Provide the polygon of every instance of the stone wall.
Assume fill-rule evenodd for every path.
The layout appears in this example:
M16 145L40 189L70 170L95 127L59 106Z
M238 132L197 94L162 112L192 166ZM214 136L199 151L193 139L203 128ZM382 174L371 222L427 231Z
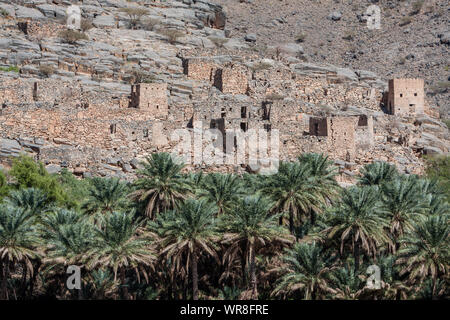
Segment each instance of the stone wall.
M41 39L55 37L62 31L66 29L65 25L52 22L48 21L26 20L28 21L22 21L17 24L20 30L30 37L36 39Z
M311 117L309 120L309 132L310 136L318 137L317 143L324 145L318 149L324 150L334 158L349 161L354 161L357 152L361 150L369 150L374 144L373 117L365 115L356 115L354 116L341 116L319 117Z
M140 83L142 84L133 85L131 93L130 107L134 108L138 108L145 111L150 114L155 118L167 118L168 112L167 84L168 83Z
M248 90L248 81L249 77L248 70L244 67L240 65L231 63L230 64L226 64L223 68L218 70L215 75L215 79L214 83L216 87L224 93L229 94L246 94Z
M388 87L389 87L387 105L387 109L390 114L402 116L420 114L424 113L424 83L423 79L390 79Z
M186 74L189 79L204 81L208 82L213 83L215 74L218 68L218 66L208 58L200 57L199 58L193 57L183 58L183 64L184 74Z

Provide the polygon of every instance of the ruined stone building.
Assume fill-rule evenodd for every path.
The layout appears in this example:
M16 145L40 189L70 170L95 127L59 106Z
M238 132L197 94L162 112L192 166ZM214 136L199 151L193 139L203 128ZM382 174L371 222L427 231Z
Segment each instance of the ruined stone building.
M424 113L424 79L391 79L389 81L388 88L387 110L389 114L401 116L421 114Z
M383 91L372 87L329 81L329 76L304 76L282 67L259 66L252 69L233 59L225 58L191 57L183 60L184 75L193 85L191 98L176 103L171 99L172 85L166 82L132 84L128 93L115 94L110 91L90 91L76 81L68 82L51 79L14 79L0 83L0 136L20 143L22 150L33 152L48 165L66 166L77 173L91 172L103 174L131 172L130 163L153 152L171 152L178 142L170 140L177 129L192 129L194 122L201 121L203 129L216 129L222 133L223 139L214 145L226 158L228 150L235 150L238 144L236 134L227 132L232 129L245 133L253 129L260 130L269 136L276 130L279 135L280 160L293 160L304 152L316 152L328 154L331 158L353 163L363 154L374 148L375 135L374 120L371 112L379 112ZM423 112L424 99L423 82L419 79L397 79L389 81L388 106L390 113L401 116ZM17 154L21 150L15 143L13 147L0 149L4 157ZM221 171L234 172L247 169L243 167L222 165L215 169ZM358 107L359 112L345 111L348 106Z
M343 116L317 117L311 117L309 121L309 135L320 137L326 137L323 144L324 152L328 154L332 154L338 158L349 162L354 161L358 150L366 150L374 145L373 117L365 115L358 115L354 116Z
M167 83L142 83L140 84L132 85L131 90L130 107L135 108L144 109L150 114L156 118L163 119L167 118L168 112L167 85Z

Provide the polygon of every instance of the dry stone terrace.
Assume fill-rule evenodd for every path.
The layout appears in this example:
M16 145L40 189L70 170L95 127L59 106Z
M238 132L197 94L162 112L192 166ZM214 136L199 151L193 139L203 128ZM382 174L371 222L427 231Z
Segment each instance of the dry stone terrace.
M7 167L11 157L25 151L43 162L54 172L66 167L78 175L114 175L128 179L133 178L139 161L152 152L173 151L178 142L170 138L177 129L193 130L194 123L201 123L204 129L218 129L226 138L227 130L262 130L270 134L276 130L279 134L280 160L294 160L303 152L324 152L334 159L339 168L341 182L352 182L359 167L372 161L381 160L396 163L403 172L423 173L423 166L420 157L424 154L448 152L448 132L426 103L423 84L420 80L396 79L388 83L367 71L346 69L328 65L315 65L290 56L274 54L261 55L250 51L237 39L224 37L223 14L217 5L208 5L206 1L168 1L159 3L145 3L164 28L177 26L187 34L171 45L158 30L127 30L125 17L114 7L82 5L85 15L93 18L94 28L86 32L89 39L74 45L64 43L51 34L61 27L56 22L47 24L46 16L21 18L9 17L0 29L0 65L19 65L21 74L0 72L0 162ZM246 165L208 165L203 163L188 165L186 170L202 169L206 171L238 172L251 171ZM144 72L152 80L132 85L133 71ZM52 65L56 71L47 78L40 76L39 67L43 65ZM212 41L212 36L228 39L223 48L217 48ZM399 100L399 90L408 95L408 100ZM217 146L225 150L225 143Z

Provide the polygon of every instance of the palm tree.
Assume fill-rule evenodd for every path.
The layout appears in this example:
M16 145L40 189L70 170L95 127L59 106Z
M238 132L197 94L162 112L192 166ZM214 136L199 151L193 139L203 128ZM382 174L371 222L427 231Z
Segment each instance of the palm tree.
M398 176L398 172L395 166L384 162L373 162L363 167L360 171L362 175L359 179L359 184L365 186L377 186L383 183L392 181L394 179Z
M333 161L329 160L328 157L322 154L312 153L306 153L298 158L299 162L304 164L310 167L311 174L315 179L313 186L317 195L321 197L321 203L329 202L333 201L335 197L339 194L340 187L335 178L337 174L337 168L333 165ZM311 214L311 220L312 224L315 224L315 218L316 212L312 211Z
M3 172L4 171L0 170L0 202L2 198L8 194L8 186L6 177Z
M198 172L190 172L184 175L185 181L186 179L186 183L190 188L190 194L191 192L194 196L195 195L202 189L206 175L204 175L202 171Z
M91 180L91 185L88 191L87 199L82 207L88 214L95 214L99 213L102 214L109 213L123 209L127 207L126 194L127 196L128 189L126 184L121 182L118 178L102 178L96 177Z
M133 214L114 212L102 217L100 225L95 228L95 238L90 250L86 254L84 258L90 270L97 267L106 268L111 268L114 274L114 282L119 274L122 287L123 298L128 300L128 290L126 286L126 273L128 269L133 269L140 280L140 271L148 281L144 266L151 266L156 259L150 238L145 233L141 227L142 223L133 221Z
M402 267L400 275L409 274L409 280L412 282L417 279L421 282L427 277L431 278L433 282L433 288L432 292L433 296L437 293L437 279L443 275L447 275L448 269L448 263L450 260L450 249L448 245L450 232L449 215L442 216L430 216L414 225L412 231L406 234L400 241L401 246L398 252L398 258L397 263Z
M25 209L4 205L0 205L0 274L1 278L0 291L0 299L8 299L7 282L11 272L10 268L18 263L24 266L23 273L23 283L25 283L27 274L32 275L34 270L31 261L39 257L39 254L36 249L39 243L38 233L35 226L33 217L31 217L31 212Z
M62 209L56 209L41 220L41 237L45 240L47 249L45 263L50 265L59 264L67 265L80 263L83 256L90 248L93 241L93 227L81 213L72 210Z
M245 260L245 266L249 266L249 271L251 283L250 289L252 299L256 299L258 295L257 290L256 265L256 254L263 248L272 243L277 243L285 246L293 241L286 229L278 225L277 222L279 215L271 215L269 211L271 203L266 199L258 196L256 197L247 197L237 203L235 208L222 218L221 225L225 233L223 237L223 243L229 245L223 257L224 262L228 260L230 264L234 259L237 253L242 250Z
M172 260L173 265L179 267L186 260L186 272L191 273L192 279L193 299L198 301L198 262L199 258L203 252L219 261L216 251L217 247L216 243L218 236L216 229L216 221L214 217L216 210L215 206L204 201L189 199L184 202L180 207L163 215L159 215L155 221L149 224L150 229L158 234L161 239L161 254Z
M305 164L281 162L277 173L267 178L267 180L261 191L265 195L271 198L274 202L273 211L280 212L287 212L289 216L288 221L289 228L292 234L294 234L294 227L300 224L304 217L313 210L317 212L323 204L323 198L318 193L316 189L316 179L312 176L310 166Z
M239 198L245 194L245 191L243 187L242 182L238 176L227 174L214 173L207 175L204 181L203 186L199 193L199 197L204 199L211 203L215 204L218 209L217 213L219 216L230 211L231 207L236 203Z
M45 216L41 221L40 233L45 245L45 257L42 261L43 265L43 272L46 273L48 278L52 278L55 284L52 288L59 292L62 296L65 291L64 280L65 268L69 265L77 265L83 268L85 267L83 259L86 254L92 245L94 233L93 226L87 218L80 213L72 210L62 209L59 208L54 210ZM32 277L30 285L30 293L32 293L36 279ZM81 291L79 291L79 298L82 298Z
M418 216L425 211L429 202L427 198L418 187L415 179L411 179L410 177L401 177L381 185L382 197L383 202L386 208L386 213L390 222L389 231L390 235L394 242L391 248L392 252L395 253L399 246L398 239L400 237L407 231L411 229L411 225L415 219L417 221Z
M113 275L107 270L98 269L100 270L94 270L89 274L88 283L88 288L92 293L94 299L103 299L112 298L116 296L116 292L119 287L119 282L113 279Z
M18 207L31 211L32 215L36 215L44 213L50 209L49 201L46 195L42 190L35 188L28 188L24 189L20 189L15 191L10 192L9 196L4 200L7 205Z
M286 249L286 254L283 258L284 265L281 270L283 274L272 293L273 295L290 294L298 290L302 290L306 300L319 298L321 293L329 291L330 289L327 282L327 274L333 269L328 261L324 258L321 248L314 242L310 243L296 243L292 249Z
M184 164L178 163L173 160L170 154L166 153L158 153L146 158L146 162L142 163L144 168L138 171L140 177L135 183L136 191L133 192L131 197L139 201L146 201L146 206L145 213L148 218L155 219L155 208L157 213L166 210L176 208L178 201L186 198L189 194L190 188L185 179L181 174Z
M361 248L366 255L375 257L378 247L389 240L383 230L388 225L383 216L385 212L381 202L377 189L370 187L352 187L343 191L341 202L333 211L328 222L329 227L323 231L331 239L337 239L340 243L340 253L343 254L344 247L347 243L354 255L355 263L355 273L359 271Z
M346 300L356 300L360 298L364 291L365 283L354 271L354 268L348 265L340 268L328 274L328 281L331 288L326 291L331 293L333 299Z
M428 279L423 282L421 289L417 294L416 296L418 299L425 300L444 299L448 298L450 292L449 291L448 286L445 282L445 280L443 280L437 279L435 284L434 284L432 279Z

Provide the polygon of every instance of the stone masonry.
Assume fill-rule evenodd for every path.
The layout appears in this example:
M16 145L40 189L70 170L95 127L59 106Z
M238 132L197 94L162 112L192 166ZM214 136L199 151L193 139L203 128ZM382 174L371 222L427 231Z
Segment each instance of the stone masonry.
M131 94L130 107L145 110L156 118L160 118L162 119L167 118L168 112L167 85L167 83L142 83L140 84L132 85L132 90Z
M387 107L388 113L395 115L407 115L424 114L424 83L423 79L393 79L389 81L389 87L387 103Z

